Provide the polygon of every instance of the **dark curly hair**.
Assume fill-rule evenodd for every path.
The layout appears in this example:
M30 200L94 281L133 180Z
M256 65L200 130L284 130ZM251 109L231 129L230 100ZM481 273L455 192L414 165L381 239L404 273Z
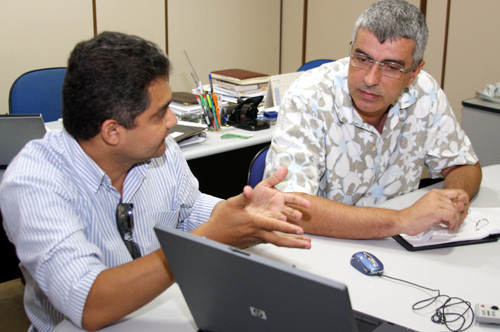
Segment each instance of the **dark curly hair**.
M97 135L103 122L108 119L113 119L126 128L134 128L134 119L148 108L150 101L147 88L155 80L160 78L169 79L170 62L162 50L156 45L139 37L116 32L104 32L89 40L81 42L76 45L70 56L63 87L63 124L68 133L78 140L87 140Z

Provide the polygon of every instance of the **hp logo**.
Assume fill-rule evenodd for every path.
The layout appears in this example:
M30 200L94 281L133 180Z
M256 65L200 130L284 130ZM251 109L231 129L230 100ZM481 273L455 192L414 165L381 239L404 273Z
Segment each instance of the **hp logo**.
M250 309L250 313L255 317L263 320L267 320L267 317L265 311L258 308L257 308L250 306L249 309Z

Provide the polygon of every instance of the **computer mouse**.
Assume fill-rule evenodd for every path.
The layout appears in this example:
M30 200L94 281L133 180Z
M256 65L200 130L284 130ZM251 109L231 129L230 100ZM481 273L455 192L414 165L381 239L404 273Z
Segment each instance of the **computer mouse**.
M381 261L377 257L372 254L365 251L361 251L354 254L351 258L351 265L358 270L364 274L369 275L379 275L383 274L384 267Z

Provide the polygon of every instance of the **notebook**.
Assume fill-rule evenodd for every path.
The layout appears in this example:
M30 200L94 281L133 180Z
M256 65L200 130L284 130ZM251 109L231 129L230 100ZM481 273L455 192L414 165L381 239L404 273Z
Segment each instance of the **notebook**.
M267 83L269 80L269 75L247 70L243 69L239 69L228 69L212 71L211 74L213 78L219 80L228 82L239 85L258 84Z
M467 216L458 231L450 231L447 227L440 224L433 225L429 230L414 236L403 234L392 237L405 248L410 251L415 251L467 245L484 243L497 241L500 236L500 208L490 207L492 208L471 207Z
M0 168L5 168L10 162L24 146L30 140L41 138L47 132L41 114L4 114L0 116Z
M156 226L155 231L171 268L197 326L200 331L324 331L343 332L366 331L412 331L401 326L386 322L371 316L358 313L352 310L346 285L245 251L185 232L163 226Z
M194 123L179 121L175 126L170 129L170 134L176 141L178 143L191 137L198 135L203 132L207 127L204 125L198 123Z

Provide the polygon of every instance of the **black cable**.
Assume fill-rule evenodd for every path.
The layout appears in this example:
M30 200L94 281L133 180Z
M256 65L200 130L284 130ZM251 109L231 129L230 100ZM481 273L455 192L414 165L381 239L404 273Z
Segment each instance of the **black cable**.
M467 330L471 326L474 321L474 313L470 302L456 297L451 297L447 295L441 295L440 290L430 288L405 280L393 277L387 275L379 274L380 278L386 278L402 282L430 291L437 292L437 295L417 302L412 305L413 311L421 310L428 307L435 302L437 303L439 299L445 299L444 303L437 308L435 312L431 317L431 321L437 324L444 324L451 332L459 332ZM449 312L451 307L455 307L460 305L465 305L463 312ZM461 323L459 328L457 329L452 328L449 324L458 322ZM464 327L468 321L466 314L470 309L471 317L470 321L466 327ZM452 301L456 300L456 302Z
M383 274L381 274L378 276L391 279L409 284L417 287L432 291L438 292L438 296L440 293L441 292L437 289L432 289L415 283L405 280L397 278Z

